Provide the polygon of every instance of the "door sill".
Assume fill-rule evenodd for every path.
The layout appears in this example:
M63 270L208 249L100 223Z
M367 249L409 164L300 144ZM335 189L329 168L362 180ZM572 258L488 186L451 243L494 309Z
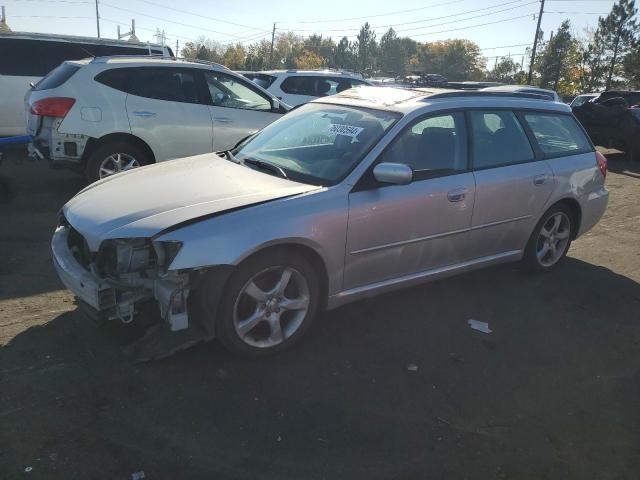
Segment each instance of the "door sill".
M327 308L332 309L347 303L368 297L422 283L450 276L488 266L519 260L524 252L521 250L514 250L498 254L483 257L456 264L441 267L381 281L345 290L329 297Z

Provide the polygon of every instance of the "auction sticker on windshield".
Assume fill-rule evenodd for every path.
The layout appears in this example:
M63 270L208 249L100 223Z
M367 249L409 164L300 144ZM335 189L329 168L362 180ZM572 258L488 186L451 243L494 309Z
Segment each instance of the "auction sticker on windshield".
M337 124L330 124L329 127L329 132L334 134L348 136L354 138L356 138L359 133L363 131L363 128L354 126Z

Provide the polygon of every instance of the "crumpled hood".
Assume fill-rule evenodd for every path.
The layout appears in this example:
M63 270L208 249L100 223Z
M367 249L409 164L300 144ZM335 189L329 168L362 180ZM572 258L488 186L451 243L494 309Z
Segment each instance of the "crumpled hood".
M79 193L62 208L68 222L85 237L92 251L96 251L103 240L110 238L150 237L176 224L201 217L284 197L304 193L321 187L303 184L280 178L223 159L214 154L206 154L161 163L128 171L92 184Z

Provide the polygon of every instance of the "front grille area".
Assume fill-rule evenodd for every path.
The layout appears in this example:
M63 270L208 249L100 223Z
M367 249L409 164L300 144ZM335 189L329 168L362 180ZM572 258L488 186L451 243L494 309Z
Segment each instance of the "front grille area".
M85 238L76 230L71 226L69 226L68 245L74 257L85 269L89 270L91 262L91 253Z

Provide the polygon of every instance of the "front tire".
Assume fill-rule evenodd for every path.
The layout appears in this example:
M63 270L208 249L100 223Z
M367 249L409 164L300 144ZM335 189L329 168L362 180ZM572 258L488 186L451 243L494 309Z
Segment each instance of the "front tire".
M294 345L309 330L318 311L320 289L317 275L311 264L301 255L296 252L287 253L281 250L275 250L249 259L240 265L229 279L222 298L216 321L216 334L221 343L233 353L247 357L258 357L277 353Z
M526 267L531 270L540 272L549 271L556 267L566 255L572 240L575 226L572 211L564 205L556 205L548 210L539 221L533 231L526 248L523 260Z
M145 153L134 145L126 142L115 142L99 146L90 156L87 162L86 171L86 176L89 182L93 182L112 175L151 163L151 161Z

